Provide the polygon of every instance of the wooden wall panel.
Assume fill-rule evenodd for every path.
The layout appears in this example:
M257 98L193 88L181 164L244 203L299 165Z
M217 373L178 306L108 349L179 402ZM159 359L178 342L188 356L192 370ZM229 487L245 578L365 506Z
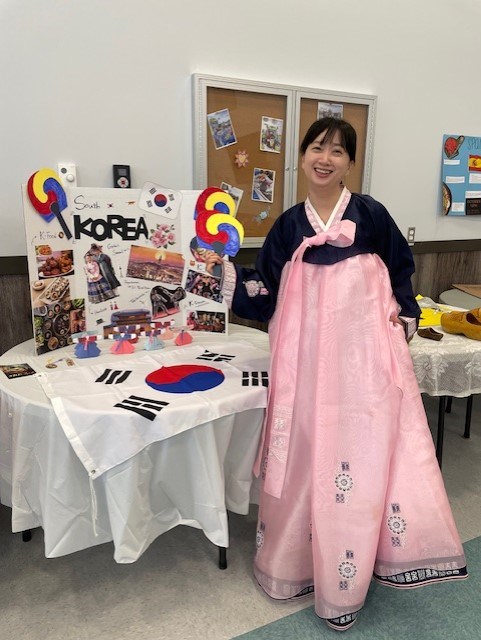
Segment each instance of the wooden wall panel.
M414 257L416 272L413 277L413 284L414 292L430 297L436 301L442 292L451 288L454 283L461 284L481 284L481 251L467 251L465 252L453 252L437 253L415 254Z
M0 275L0 297L1 303L0 326L0 355L12 347L26 340L33 338L29 282L27 274L19 275Z

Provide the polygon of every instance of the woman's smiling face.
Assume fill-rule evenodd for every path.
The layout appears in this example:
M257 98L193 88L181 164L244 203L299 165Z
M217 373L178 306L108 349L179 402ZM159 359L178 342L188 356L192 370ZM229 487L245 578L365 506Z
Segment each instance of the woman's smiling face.
M306 176L310 189L319 189L328 190L339 187L345 177L348 173L353 163L351 161L348 154L341 142L340 132L336 131L330 140L325 141L326 131L324 131L308 146L305 153L302 158L302 167Z

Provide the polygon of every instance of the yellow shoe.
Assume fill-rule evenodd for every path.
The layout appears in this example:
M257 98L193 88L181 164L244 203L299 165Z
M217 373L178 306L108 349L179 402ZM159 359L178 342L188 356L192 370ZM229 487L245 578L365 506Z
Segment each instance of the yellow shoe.
M472 314L481 324L481 308L477 308L470 310L470 312L468 313Z
M481 307L467 312L453 312L442 314L441 319L441 326L447 333L464 335L470 339L481 340Z
M448 333L457 334L463 334L463 324L465 320L466 312L452 311L454 312L444 313L441 316L441 325L444 331Z

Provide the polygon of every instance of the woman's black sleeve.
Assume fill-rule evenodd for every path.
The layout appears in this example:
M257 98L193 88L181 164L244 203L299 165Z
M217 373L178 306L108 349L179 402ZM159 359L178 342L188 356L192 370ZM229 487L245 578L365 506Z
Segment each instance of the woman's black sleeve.
M273 314L276 306L282 271L286 263L291 256L289 237L293 237L288 232L289 223L282 215L276 222L268 234L256 260L255 268L248 268L235 265L236 279L231 308L235 314L243 318L265 322L269 321Z

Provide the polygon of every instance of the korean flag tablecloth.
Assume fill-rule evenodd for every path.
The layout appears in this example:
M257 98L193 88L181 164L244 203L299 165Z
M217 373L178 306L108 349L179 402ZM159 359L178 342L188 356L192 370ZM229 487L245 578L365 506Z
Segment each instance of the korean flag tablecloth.
M135 455L149 444L166 439L199 425L225 416L251 409L265 408L267 400L268 366L269 354L250 345L239 343L220 343L206 348L195 345L172 351L156 353L104 364L100 363L64 371L43 373L39 375L39 380L46 394L51 400L54 410L67 437L90 477L95 478Z

